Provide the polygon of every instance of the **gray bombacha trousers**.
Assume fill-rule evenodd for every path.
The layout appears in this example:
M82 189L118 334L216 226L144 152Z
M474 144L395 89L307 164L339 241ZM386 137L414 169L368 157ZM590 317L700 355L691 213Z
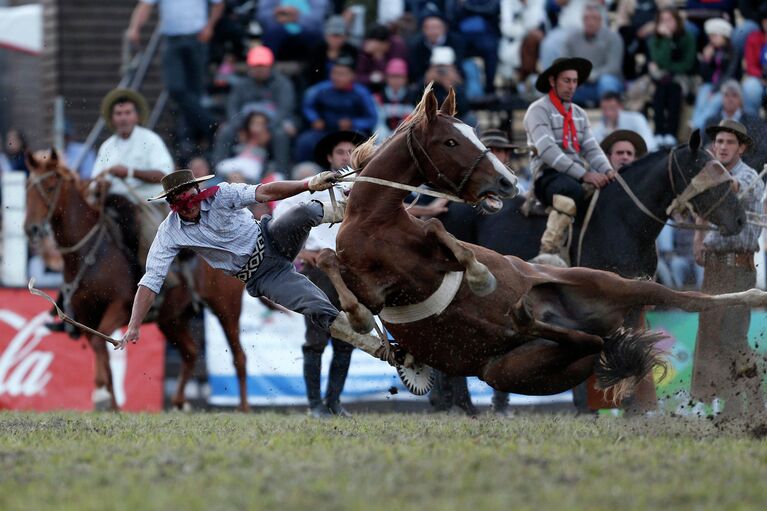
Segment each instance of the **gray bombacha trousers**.
M265 255L256 272L246 283L246 290L252 296L257 297L262 296L292 311L302 314L318 327L327 331L338 315L338 309L332 305L327 296L305 276L301 274L295 269L293 262L304 245L311 228L320 225L323 215L323 208L321 203L316 200L294 206L278 219L273 219L267 215L261 219L260 224L265 243Z

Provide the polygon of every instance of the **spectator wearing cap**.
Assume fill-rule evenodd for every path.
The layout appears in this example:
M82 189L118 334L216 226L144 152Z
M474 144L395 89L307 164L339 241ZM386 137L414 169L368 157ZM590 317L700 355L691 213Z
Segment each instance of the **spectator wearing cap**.
M456 116L466 123L472 125L476 124L476 120L470 111L469 104L462 81L461 77L456 66L456 55L454 51L451 47L446 46L434 48L430 58L430 65L424 77L424 85L430 82L434 82L433 90L440 105L447 96L450 88L454 89L456 97L456 107L457 111Z
M351 57L342 55L336 61L331 70L330 79L319 83L309 88L304 95L302 111L310 129L298 135L296 146L296 161L303 161L311 159L315 145L329 132L341 130L353 130L369 136L377 122L376 104L370 92L362 85L355 82L354 61Z
M454 51L454 62L462 62L464 54L464 44L456 34L449 32L449 22L441 11L430 3L422 14L420 23L421 31L408 42L408 65L411 82L420 83L429 68L433 49L437 47L450 47Z
M308 84L312 85L328 79L330 71L337 58L342 55L350 56L356 61L358 54L357 48L348 41L348 31L346 22L342 16L335 15L328 18L324 27L324 40L318 45L310 50L311 54L308 65L307 76Z
M162 64L165 86L170 96L178 106L184 122L178 123L177 138L180 144L182 152L190 151L194 139L199 138L212 139L214 131L214 120L201 103L205 82L206 67L208 63L208 45L213 35L214 28L224 11L224 3L220 0L189 0L185 1L165 0L140 0L134 9L127 32L127 37L132 44L137 47L140 41L140 30L149 18L154 5L159 3L160 31L164 39Z
M236 141L236 135L242 124L244 116L257 109L270 117L270 128L275 161L282 168L288 168L290 163L290 139L296 135L298 122L295 116L296 102L295 91L292 81L273 68L274 56L271 50L265 46L258 46L251 49L247 54L248 76L237 84L230 93L227 104L227 115L230 121L227 127L220 132L215 153L214 163L229 156L233 145Z
M383 137L388 136L411 114L418 100L417 91L408 85L408 72L406 60L396 58L389 61L385 70L385 84L382 90L374 95L378 108L378 124L375 130Z
M712 18L705 22L704 29L709 41L698 56L698 69L703 82L698 88L695 105L691 121L692 127L696 129L702 129L707 118L713 115L721 108L722 98L720 88L722 83L732 78L739 79L740 71L740 61L738 53L730 40L733 28L729 22L720 18Z
M600 103L601 119L592 127L592 132L597 141L601 142L611 133L616 130L630 130L639 134L644 140L645 144L650 152L657 151L657 144L647 119L642 113L624 110L621 95L613 92L608 92L601 97Z
M705 121L705 128L716 126L723 120L731 120L736 121L745 126L751 138L754 142L749 150L742 157L743 161L752 168L761 170L767 161L767 127L762 119L744 110L741 87L736 80L728 80L721 85L722 100L722 108L712 116ZM705 144L711 143L704 131L703 139Z
M322 39L322 26L329 2L325 0L259 0L258 4L257 19L263 30L262 42L271 49L278 60L290 60L303 61L307 60L307 48L311 48L319 44Z
M762 3L759 9L760 25L760 30L751 33L747 38L744 51L745 73L743 81L743 91L744 107L747 112L754 115L759 115L760 108L764 105L767 94L767 3Z
M624 89L622 73L623 43L619 35L605 26L601 6L594 4L586 4L583 13L583 29L571 32L565 40L564 56L584 58L592 62L593 68L587 83L579 84L573 101L581 105L588 104L595 105L606 92L614 92L619 93Z
M388 27L378 24L373 24L366 30L361 52L358 57L356 65L357 81L365 86L373 93L379 92L383 89L386 66L393 59L404 59L408 56L405 44L399 36L392 34Z

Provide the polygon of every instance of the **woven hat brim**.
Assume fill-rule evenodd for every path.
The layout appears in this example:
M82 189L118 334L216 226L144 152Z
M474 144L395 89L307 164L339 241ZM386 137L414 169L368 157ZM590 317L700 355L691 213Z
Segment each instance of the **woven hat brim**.
M144 124L148 118L149 114L149 108L145 97L137 91L130 89L117 88L110 91L104 98L101 105L101 115L108 127L113 130L114 128L111 122L111 112L115 102L119 98L129 98L136 106L137 112L139 119L139 124Z
M198 178L193 179L195 180L185 182L177 185L170 189L156 196L147 199L147 201L153 201L163 199L174 192L174 191L187 186L213 179L216 175L209 175Z

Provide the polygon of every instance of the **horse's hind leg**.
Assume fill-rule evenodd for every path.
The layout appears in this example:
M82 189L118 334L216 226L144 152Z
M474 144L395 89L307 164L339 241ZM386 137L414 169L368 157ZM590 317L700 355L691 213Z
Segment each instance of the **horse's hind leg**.
M480 374L481 379L497 390L530 395L550 395L566 391L585 380L592 374L597 354L573 347L564 347L549 341L537 340L518 347L502 357L489 361Z
M181 298L181 293L186 294L184 289L179 287L169 290L160 312L157 325L167 340L177 346L180 352L182 364L175 394L171 401L172 405L178 409L183 409L186 400L185 395L185 388L187 383L192 376L197 355L197 347L189 329L188 316L184 310L188 307L189 303Z
M218 319L222 327L231 351L240 391L240 403L239 410L245 412L249 411L247 388L246 356L240 341L239 318L242 307L242 286L239 281L231 279L231 284L219 281L220 285L216 286L218 293L206 298L206 302Z
M374 327L374 321L372 312L360 302L351 290L346 285L340 273L340 262L335 251L328 249L323 249L320 253L317 260L319 268L326 274L335 288L338 294L341 307L347 314L351 325L354 330L359 333L369 333Z
M464 267L466 271L466 279L469 287L475 295L482 296L488 295L496 289L497 283L494 276L485 265L478 261L473 251L467 247L453 236L447 232L442 223L436 219L430 219L425 222L424 228L427 234L434 236L441 244L447 248Z

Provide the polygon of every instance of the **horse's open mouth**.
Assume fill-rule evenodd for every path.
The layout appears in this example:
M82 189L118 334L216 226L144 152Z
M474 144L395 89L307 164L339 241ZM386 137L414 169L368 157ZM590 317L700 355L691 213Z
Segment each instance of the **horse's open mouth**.
M490 214L494 214L499 212L503 207L503 202L496 194L492 193L486 193L480 200L478 204L481 209L484 213Z

